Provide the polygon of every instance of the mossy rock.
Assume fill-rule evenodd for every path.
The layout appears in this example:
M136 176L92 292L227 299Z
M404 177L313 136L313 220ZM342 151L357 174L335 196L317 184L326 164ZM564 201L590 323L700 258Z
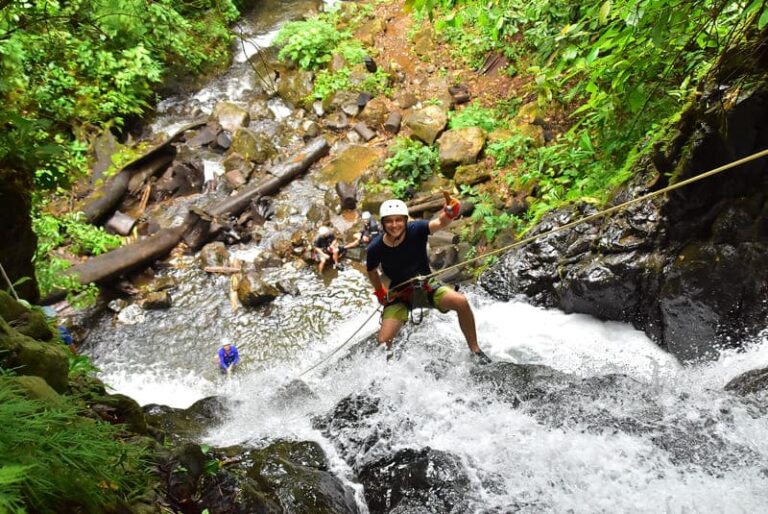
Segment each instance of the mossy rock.
M95 397L90 401L90 408L97 412L103 419L115 423L121 423L126 425L128 430L134 433L147 436L148 432L146 418L144 412L139 404L134 400L122 394L114 394Z
M65 346L57 343L48 343L37 341L16 331L5 320L0 318L0 365L7 369L13 369L17 375L42 377L56 392L62 393L68 389L68 351Z
M51 406L58 406L62 405L63 401L62 397L54 390L49 386L47 382L40 377L32 376L13 376L9 377L0 377L0 382L3 386L8 385L14 386L19 390L22 395L31 400L40 401Z
M46 341L50 340L53 336L45 316L38 310L30 309L15 300L14 298L4 291L0 291L0 316L4 319L16 330L22 334L38 340Z

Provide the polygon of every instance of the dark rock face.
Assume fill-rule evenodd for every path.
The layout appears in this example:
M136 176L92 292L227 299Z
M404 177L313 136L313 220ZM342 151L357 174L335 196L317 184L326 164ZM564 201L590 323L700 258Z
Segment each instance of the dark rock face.
M14 287L18 295L32 303L36 303L39 298L39 293L32 261L37 245L37 239L32 229L30 213L31 201L28 192L31 186L25 189L24 182L20 173L10 172L2 172L0 176L0 219L4 220L0 225L0 261L11 282L15 283L26 276L31 279ZM8 290L8 285L1 276L0 281L3 290Z
M752 370L732 379L725 387L725 390L732 391L741 396L744 396L768 390L768 368Z
M469 479L459 459L449 453L432 449L428 447L420 450L408 449L401 450L394 454L365 465L358 476L365 489L365 496L371 514L394 512L411 513L460 513L469 511L464 498L469 489Z
M505 299L522 294L537 304L634 324L683 361L712 358L719 347L737 345L765 328L768 315L768 268L765 264L768 251L768 161L763 158L697 182L659 197L632 205L609 218L601 218L543 238L507 254L480 278L481 285L495 297ZM679 128L679 135L663 149L640 164L636 177L613 200L614 206L669 185L666 181L670 173L676 183L768 147L768 91L759 90L745 96L725 113L713 110L689 112ZM569 206L546 216L532 234L543 233L595 212L591 206Z

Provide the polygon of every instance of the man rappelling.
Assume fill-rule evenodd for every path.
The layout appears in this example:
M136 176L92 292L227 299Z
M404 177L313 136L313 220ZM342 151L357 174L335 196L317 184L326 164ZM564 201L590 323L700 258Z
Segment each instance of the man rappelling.
M384 233L375 238L368 247L366 268L377 299L384 306L381 325L378 335L378 343L386 346L389 359L391 355L392 341L408 318L411 310L417 306L418 298L426 296L428 306L434 307L442 312L457 311L459 324L473 357L482 365L492 362L478 346L474 316L470 305L465 296L446 285L433 281L422 281L417 278L431 274L427 250L427 239L429 235L448 226L459 214L460 202L445 192L446 204L436 219L408 221L408 207L400 200L388 200L380 205L380 218ZM390 282L389 294L383 283L379 265Z

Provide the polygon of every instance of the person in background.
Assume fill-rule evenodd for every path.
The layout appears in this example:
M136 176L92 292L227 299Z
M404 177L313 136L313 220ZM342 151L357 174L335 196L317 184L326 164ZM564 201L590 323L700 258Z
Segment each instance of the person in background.
M400 200L387 200L380 205L380 217L383 228L383 235L374 239L368 247L366 267L376 297L383 306L381 325L377 338L379 343L387 347L387 358L391 358L391 346L394 338L408 318L417 296L425 297L429 305L443 312L457 311L459 324L475 362L479 364L487 364L491 361L478 346L475 321L471 307L465 296L448 286L432 281L415 283L412 279L431 274L427 249L427 239L429 235L449 225L459 215L460 203L445 192L445 206L436 219L408 221L409 214L406 204ZM389 278L391 291L386 291L379 268Z
M222 340L222 345L218 351L218 360L220 372L223 374L230 374L234 368L239 362L239 354L237 348L233 345L229 339L226 338Z
M77 347L70 331L64 324L59 321L57 312L52 306L43 306L42 311L48 321L56 325L57 334L59 339L65 344L72 353L76 355L78 354Z
M377 221L372 216L370 212L364 211L361 216L363 223L362 231L355 233L355 240L345 247L352 248L359 246L367 247L375 237L381 234L381 227Z
M314 252L319 264L318 270L321 275L328 260L332 260L334 268L338 268L340 258L347 249L339 244L339 242L332 230L326 226L321 226L318 232L318 236L313 243Z

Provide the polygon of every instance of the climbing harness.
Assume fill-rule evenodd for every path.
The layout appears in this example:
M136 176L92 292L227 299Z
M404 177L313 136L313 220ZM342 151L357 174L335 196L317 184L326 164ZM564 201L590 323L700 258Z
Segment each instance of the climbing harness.
M645 195L606 209L544 232L523 239L511 244L426 275L414 277L398 284L390 288L387 293L387 300L392 294L395 298L402 291L410 287L415 291L424 288L414 287L419 284L429 284L431 279L449 271L463 267L471 263L527 244L534 241L594 220L622 210L632 205L649 200L730 169L755 160L768 156L768 148L748 156ZM380 305L348 339L327 356L301 374L300 377L313 370L343 348L382 307ZM427 306L431 304L432 296L426 296Z

